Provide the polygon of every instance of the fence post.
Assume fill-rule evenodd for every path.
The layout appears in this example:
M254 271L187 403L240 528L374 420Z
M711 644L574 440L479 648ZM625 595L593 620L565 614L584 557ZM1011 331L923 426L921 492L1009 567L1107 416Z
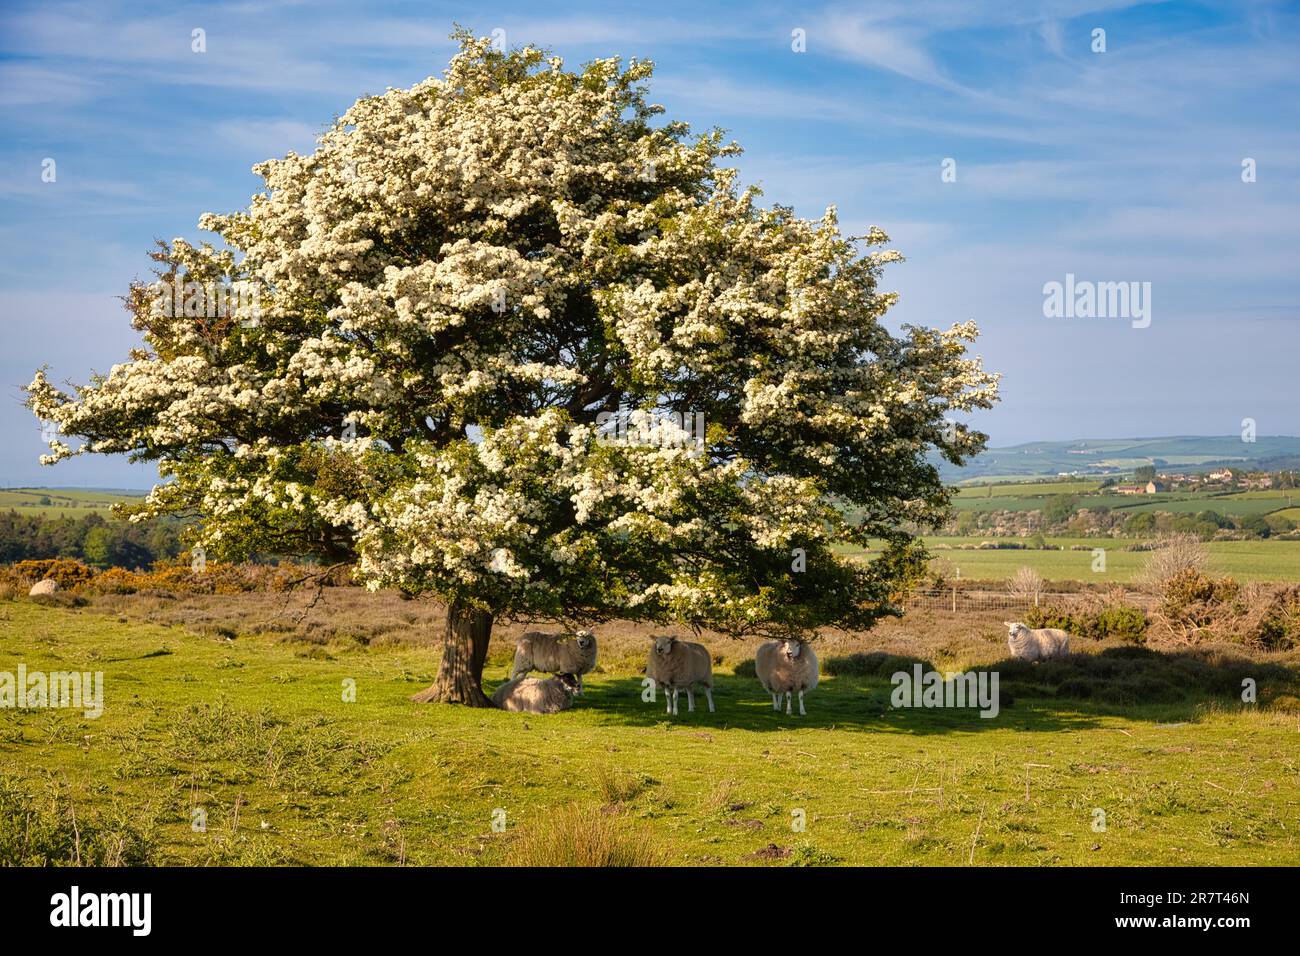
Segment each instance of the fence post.
M952 594L952 610L954 614L957 609L957 589L954 583Z

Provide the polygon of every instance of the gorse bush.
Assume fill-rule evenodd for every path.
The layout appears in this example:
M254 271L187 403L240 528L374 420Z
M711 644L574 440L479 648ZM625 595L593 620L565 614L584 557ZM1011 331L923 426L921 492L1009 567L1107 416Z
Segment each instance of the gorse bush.
M1025 615L1024 621L1030 628L1059 628L1075 636L1099 640L1112 637L1135 643L1144 642L1148 623L1145 613L1139 608L1119 603L1107 603L1095 608L1081 608L1068 611L1052 605L1031 607Z
M1207 642L1239 643L1266 650L1285 650L1300 645L1300 587L1257 584L1241 584L1229 577L1213 578L1196 569L1188 568L1173 575L1165 582L1160 603L1153 616L1160 638L1171 643L1192 644Z
M271 564L207 562L197 568L187 554L175 560L159 562L152 571L130 571L115 567L101 572L78 561L60 559L24 561L7 568L0 568L0 586L7 587L15 597L40 579L51 578L58 582L62 590L79 593L120 595L142 593L197 594L231 594L261 592L284 592L300 584L335 586L349 584L350 572L345 567L324 571L313 566L290 563Z
M61 589L71 590L92 580L95 574L94 570L79 561L63 559L48 559L21 561L12 566L11 571L20 582L30 585L47 578L55 580Z
M1094 626L1102 637L1112 636L1137 643L1143 642L1148 624L1145 613L1139 608L1126 605L1113 605L1100 609L1093 618Z

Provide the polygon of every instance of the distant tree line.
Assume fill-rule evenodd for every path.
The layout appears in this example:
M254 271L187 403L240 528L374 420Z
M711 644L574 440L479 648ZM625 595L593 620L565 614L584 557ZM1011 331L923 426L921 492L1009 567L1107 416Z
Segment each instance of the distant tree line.
M174 558L185 549L180 537L184 524L176 519L157 519L139 523L110 519L94 512L74 517L19 514L15 509L0 513L0 562L5 564L25 560L60 558L78 559L98 568L120 567L131 570L151 568L156 561Z
M1206 540L1219 536L1248 539L1267 538L1279 535L1294 535L1298 523L1281 514L1225 515L1212 509L1189 513L1150 510L1134 513L1126 509L1113 509L1104 505L1088 506L1088 496L1056 495L1045 499L1042 507L1036 511L961 511L956 514L950 526L957 535L971 535L983 532L1025 534L1043 532L1081 536L1118 534L1138 538L1158 536L1173 532L1189 533Z

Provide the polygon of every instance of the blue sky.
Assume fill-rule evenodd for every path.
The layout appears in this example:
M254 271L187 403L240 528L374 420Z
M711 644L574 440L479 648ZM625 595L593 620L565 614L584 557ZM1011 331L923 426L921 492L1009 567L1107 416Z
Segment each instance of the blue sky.
M199 213L242 208L259 183L248 167L263 158L311 149L314 135L359 96L440 73L450 55L452 23L549 47L572 63L615 54L656 60L653 98L699 129L722 125L746 148L737 164L767 197L813 217L834 202L849 233L880 224L909 261L889 268L884 286L903 295L890 321L939 325L974 318L984 331L978 350L1005 376L1001 406L975 419L994 442L1169 434L1236 434L1244 417L1256 419L1260 434L1300 434L1300 70L1300 8L1271 3L926 2L828 4L574 3L20 3L0 10L0 414L0 484L145 486L153 470L102 457L40 468L40 432L18 397L37 365L78 382L124 358L134 338L117 297L149 268L145 253L155 238L196 237ZM1043 286L1070 273L1080 280L1151 282L1151 325L1140 329L1123 320L1043 317ZM191 52L193 29L206 31L206 53ZM40 178L46 157L58 163L55 183ZM1242 160L1255 160L1257 181L1242 182ZM942 182L942 162L956 160L956 182ZM791 50L795 29L806 31L806 53ZM1092 51L1095 29L1105 30L1106 52Z

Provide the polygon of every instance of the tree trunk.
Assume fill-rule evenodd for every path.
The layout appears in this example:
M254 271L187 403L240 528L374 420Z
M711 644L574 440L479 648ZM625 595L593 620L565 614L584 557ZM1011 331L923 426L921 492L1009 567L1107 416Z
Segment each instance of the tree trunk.
M412 697L413 701L461 704L474 707L493 707L492 701L484 694L481 684L482 671L487 654L493 619L491 612L475 609L455 599L447 608L447 620L441 661L437 679L430 687Z

